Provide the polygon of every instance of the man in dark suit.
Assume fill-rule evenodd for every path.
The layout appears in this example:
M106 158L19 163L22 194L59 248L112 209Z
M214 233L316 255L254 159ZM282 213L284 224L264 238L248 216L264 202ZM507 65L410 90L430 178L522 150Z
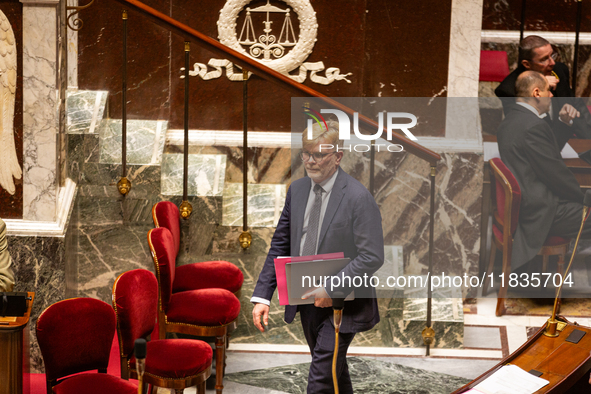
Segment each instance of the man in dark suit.
M312 138L308 138L306 130L303 134L303 149L301 154L308 176L293 182L288 191L284 208L272 240L269 252L251 300L255 305L253 311L254 324L262 332L268 321L269 305L277 284L273 260L279 256L298 256L342 252L351 260L338 276L345 275L352 279L356 276L371 275L383 264L384 252L381 216L375 200L363 185L343 171L339 165L343 155L342 149L338 150L338 122L328 122L328 131L314 125ZM331 373L335 334L332 319L332 300L327 293L328 289L320 288L308 292L304 297L315 297L314 305L286 306L284 320L290 324L299 310L305 336L311 352L312 360L308 381L307 393L334 393ZM337 369L340 394L353 393L346 361L347 350L356 333L368 330L380 321L374 288L355 289L355 299L345 303L339 338ZM352 289L345 289L345 296Z
M552 95L549 84L542 74L534 71L525 71L517 78L516 85L517 103L508 113L500 125L497 135L501 159L518 181L521 191L521 201L518 224L514 237L511 265L513 270L521 267L536 255L549 235L571 238L576 236L581 222L583 194L577 181L562 159L556 138L551 128L544 118L550 107ZM566 103L559 111L558 116L563 123L567 124L578 116L578 111ZM587 228L583 236L591 237L591 230Z
M515 84L518 76L526 70L532 70L543 74L548 81L555 100L553 100L557 105L552 107L550 112L552 127L556 135L558 145L561 150L569 139L573 138L573 134L578 138L586 139L591 138L591 115L582 99L575 98L570 86L569 69L565 64L555 62L557 53L554 52L550 43L542 37L533 35L525 38L520 42L519 50L518 67L504 79L494 92L502 101L505 114L506 116L509 108L514 106L516 102L503 98L516 97ZM567 127L559 121L558 112L565 104L569 104L575 107L580 113L581 117L574 119L574 127Z

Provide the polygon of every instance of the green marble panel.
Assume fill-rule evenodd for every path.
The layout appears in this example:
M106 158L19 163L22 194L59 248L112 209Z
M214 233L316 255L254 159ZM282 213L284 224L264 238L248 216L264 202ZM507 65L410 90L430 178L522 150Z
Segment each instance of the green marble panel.
M188 157L188 195L195 196L222 196L225 182L226 164L226 155L190 154ZM164 154L162 162L162 169L161 182L163 195L183 195L183 155L177 154Z
M168 121L128 120L127 121L127 164L133 164L140 165L144 164L157 165L161 164ZM103 121L99 129L100 141L100 162L107 164L116 164L121 163L122 120L118 120L108 119Z
M386 393L399 394L447 394L454 391L470 381L467 379L448 375L368 358L356 357L348 357L347 361L354 392L368 394L382 394ZM226 379L239 383L292 394L301 394L306 393L307 381L310 363L303 363L278 367L227 374Z
M248 227L265 227L276 226L282 211L286 196L286 185L276 184L248 184ZM237 226L242 225L243 217L243 188L242 184L236 183L226 183L223 196L222 219L222 225L227 226Z
M66 92L66 132L69 134L92 134L97 132L99 125L103 118L105 111L106 102L108 95L108 91L82 91L72 90Z

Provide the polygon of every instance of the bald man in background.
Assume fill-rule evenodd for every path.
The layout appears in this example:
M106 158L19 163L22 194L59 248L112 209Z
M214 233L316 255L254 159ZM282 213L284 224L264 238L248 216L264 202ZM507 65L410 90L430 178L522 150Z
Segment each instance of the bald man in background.
M6 237L6 225L4 221L0 218L0 292L9 292L13 290L14 284L14 275L11 269L11 258L8 252L8 247Z

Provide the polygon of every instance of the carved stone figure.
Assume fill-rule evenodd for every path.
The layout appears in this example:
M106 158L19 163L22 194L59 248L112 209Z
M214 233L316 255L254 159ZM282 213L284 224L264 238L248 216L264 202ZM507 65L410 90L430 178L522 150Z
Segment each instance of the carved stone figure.
M14 136L14 124L15 101L17 74L17 51L15 37L10 23L4 13L0 10L0 186L6 190L11 194L15 194L15 186L13 178L20 179L22 175L22 171L17 158Z

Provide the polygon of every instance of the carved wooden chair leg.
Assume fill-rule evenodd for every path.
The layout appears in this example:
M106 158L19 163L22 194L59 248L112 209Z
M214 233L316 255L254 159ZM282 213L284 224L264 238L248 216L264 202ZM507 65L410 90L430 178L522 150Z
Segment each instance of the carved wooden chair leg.
M197 394L206 394L206 383L204 380L204 382L198 385L197 386Z
M216 390L216 394L222 394L223 388L224 367L225 361L225 350L226 348L225 343L226 335L216 337L216 343L215 341L216 351L216 384L215 388Z
M496 310L496 316L501 316L505 313L506 309L505 304L505 300L507 296L507 282L509 279L509 273L504 273L505 275L505 280L501 282L501 288L499 289L497 305Z
M184 390L185 389L175 389L175 394L183 394Z
M483 285L482 296L486 296L488 292L489 275L493 272L495 259L496 257L496 246L493 241L491 244L491 248L489 262L487 269L486 274Z
M549 255L543 255L542 273L544 273L548 272L548 267Z

